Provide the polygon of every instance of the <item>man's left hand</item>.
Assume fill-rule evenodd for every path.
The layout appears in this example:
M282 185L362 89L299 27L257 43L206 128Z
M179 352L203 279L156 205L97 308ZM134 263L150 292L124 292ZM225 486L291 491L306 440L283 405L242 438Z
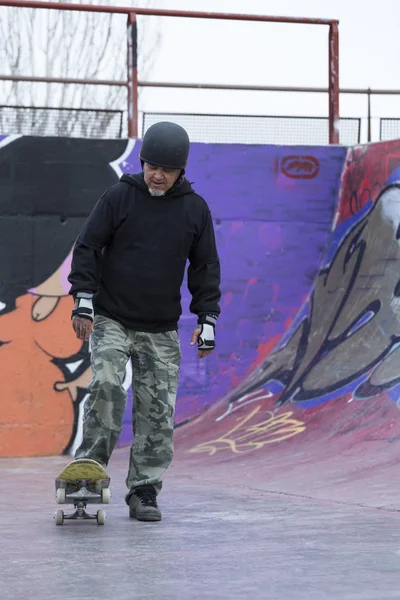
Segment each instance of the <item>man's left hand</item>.
M191 341L191 345L193 346L197 343L199 348L198 353L198 358L203 358L207 356L213 352L215 346L214 333L214 326L207 324L197 326L193 333Z

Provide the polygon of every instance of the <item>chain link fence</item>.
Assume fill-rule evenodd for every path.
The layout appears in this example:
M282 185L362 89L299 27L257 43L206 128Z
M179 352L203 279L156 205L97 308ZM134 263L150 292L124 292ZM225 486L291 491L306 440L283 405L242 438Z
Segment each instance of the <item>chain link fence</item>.
M382 141L387 140L400 139L400 118L380 118L380 140Z
M122 137L124 120L124 110L114 110L71 108L61 108L0 105L0 134L18 134L40 136L51 136L85 138L94 138L113 139Z
M329 141L329 126L327 118L319 117L263 116L165 113L158 112L143 112L142 117L142 131L143 135L153 123L163 120L173 121L182 125L188 131L191 141L207 143L230 143L308 145L327 145ZM0 133L45 136L113 139L126 137L126 113L122 110L41 107L0 105ZM360 143L361 118L342 118L339 125L340 143L348 146ZM380 140L400 138L400 119L381 119L380 128Z
M329 143L329 125L328 118L307 117L262 116L187 114L144 112L143 117L143 135L152 124L163 120L176 122L186 129L192 142L219 143L232 143L298 145L325 145ZM360 143L361 118L345 118L340 120L340 143L344 145L353 145Z

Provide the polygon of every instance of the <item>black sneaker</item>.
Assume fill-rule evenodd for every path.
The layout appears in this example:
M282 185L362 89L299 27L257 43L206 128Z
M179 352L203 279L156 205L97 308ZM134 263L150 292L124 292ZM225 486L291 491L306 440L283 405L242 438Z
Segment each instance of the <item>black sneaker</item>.
M145 485L134 488L133 492L129 499L129 514L130 518L135 518L141 521L161 521L162 515L157 503L157 494L153 485Z

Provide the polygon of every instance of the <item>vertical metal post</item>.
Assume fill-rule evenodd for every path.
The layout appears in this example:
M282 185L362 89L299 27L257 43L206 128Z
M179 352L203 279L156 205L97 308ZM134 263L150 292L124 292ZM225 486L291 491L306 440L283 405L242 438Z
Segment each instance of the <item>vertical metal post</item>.
M132 12L128 14L127 41L127 76L128 84L128 138L138 138L138 84L137 61L137 29L136 14Z
M329 144L339 144L339 132L338 128L339 120L339 38L338 23L331 23L329 30Z
M368 142L371 142L371 97L371 90L372 89L368 88L367 101L368 99Z

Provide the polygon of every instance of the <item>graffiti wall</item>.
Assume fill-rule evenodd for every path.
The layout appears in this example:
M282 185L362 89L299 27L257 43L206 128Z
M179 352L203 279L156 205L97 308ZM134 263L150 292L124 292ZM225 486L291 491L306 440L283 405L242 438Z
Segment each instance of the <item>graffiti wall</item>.
M69 285L67 280L71 249L85 219L103 190L119 180L109 163L123 153L126 143L122 141L75 140L54 138L12 137L3 136L0 140L0 380L1 384L0 437L0 456L17 456L61 453L68 448L76 433L80 405L85 395L90 376L88 348L71 335L71 316L72 300L68 295Z
M288 330L276 347L230 396L229 412L250 398L256 399L257 395L276 395L277 407L290 403L310 408L346 397L347 401L388 397L397 404L400 397L400 279L399 275L400 253L400 141L394 141L349 149L347 156L339 199L331 234L323 262L309 296Z
M398 445L400 438L400 274L400 140L349 149L346 157L338 202L322 261L308 295L293 319L286 322L283 335L275 337L276 345L260 351L260 362L249 370L239 385L202 415L176 431L177 471L183 474L200 473L222 484L249 486L254 489L339 502L351 502L398 510Z
M217 349L209 359L199 362L189 342L196 320L188 311L189 297L185 284L182 291L184 310L180 325L183 357L176 416L178 426L192 418L224 396L230 395L232 407L241 396L270 383L272 372L278 385L289 385L288 375L279 379L265 358L278 343L284 353L305 336L299 308L306 302L314 281L318 282L329 267L329 257L325 253L335 217L337 236L332 238L330 247L339 246L345 232L376 197L379 185L372 184L369 199L364 192L352 198L353 214L347 214L348 206L343 198L344 189L354 187L357 178L365 177L364 166L354 165L353 182L345 178L339 205L340 181L347 150L339 147L310 148L212 144L193 144L187 175L196 191L205 197L212 211L222 266L222 313L218 326ZM67 279L73 245L86 217L103 191L116 182L123 172L138 172L140 142L84 140L1 136L0 141L0 378L2 389L0 419L0 456L46 455L73 451L80 439L82 410L91 376L88 345L78 341L72 331L70 317L72 306ZM128 364L124 385L130 393L120 445L131 441L131 370ZM294 360L285 368L293 375L301 376L294 368L300 358L293 349ZM356 151L347 168L361 160ZM386 150L381 147L379 156L387 162ZM303 388L307 390L311 383L302 377ZM282 340L285 334L289 337L285 347ZM323 271L320 263L326 255Z

